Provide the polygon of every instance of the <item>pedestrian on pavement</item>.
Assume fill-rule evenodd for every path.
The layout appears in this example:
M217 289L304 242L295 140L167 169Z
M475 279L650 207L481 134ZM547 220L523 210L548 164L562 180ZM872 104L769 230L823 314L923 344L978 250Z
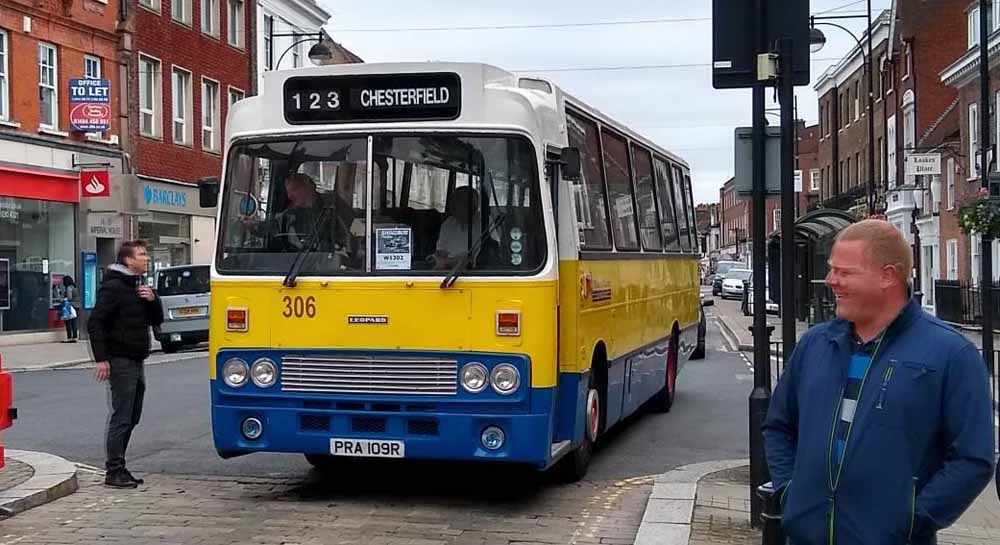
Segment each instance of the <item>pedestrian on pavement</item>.
M150 353L150 327L161 324L163 319L160 300L153 290L142 281L149 261L146 244L140 241L129 241L122 244L119 250L116 264L110 266L98 291L97 301L87 324L94 359L97 363L95 375L98 381L109 381L110 415L106 433L106 486L118 488L134 488L144 480L133 477L126 467L125 455L132 432L140 420L145 390L144 361Z
M60 317L64 322L67 334L67 338L62 342L69 343L76 343L78 339L78 314L74 304L78 292L74 280L71 276L67 275L62 278L62 283L64 288L63 301L61 306Z
M800 340L774 392L764 426L766 458L782 508L782 525L794 545L936 545L936 532L954 523L979 495L994 475L993 420L986 367L975 345L952 328L925 312L910 294L911 250L902 235L885 220L865 220L848 227L839 234L832 250L826 282L836 297L836 320L811 328Z

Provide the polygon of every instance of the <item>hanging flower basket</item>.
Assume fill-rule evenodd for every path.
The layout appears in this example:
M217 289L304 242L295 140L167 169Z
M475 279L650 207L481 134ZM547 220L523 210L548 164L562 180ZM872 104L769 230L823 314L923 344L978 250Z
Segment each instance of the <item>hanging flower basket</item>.
M959 209L958 218L960 229L966 234L985 234L995 237L1000 237L1000 203L989 198L986 188L980 190L976 198L967 202Z

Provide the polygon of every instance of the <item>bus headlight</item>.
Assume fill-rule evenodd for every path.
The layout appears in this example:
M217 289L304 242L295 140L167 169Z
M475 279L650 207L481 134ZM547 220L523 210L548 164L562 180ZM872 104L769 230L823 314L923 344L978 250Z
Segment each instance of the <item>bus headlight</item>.
M239 388L245 385L249 376L249 367L244 360L237 358L231 358L225 362L223 369L223 381L229 386L235 388Z
M520 378L519 371L513 365L504 363L496 366L491 373L490 381L494 389L498 394L505 395L509 395L516 391L520 382Z
M277 376L277 370L274 362L265 358L261 358L254 362L250 370L251 379L256 386L263 388L271 387L275 384Z
M489 381L489 373L483 364L476 362L472 362L463 367L461 373L461 382L464 389L471 393L479 393L486 389Z

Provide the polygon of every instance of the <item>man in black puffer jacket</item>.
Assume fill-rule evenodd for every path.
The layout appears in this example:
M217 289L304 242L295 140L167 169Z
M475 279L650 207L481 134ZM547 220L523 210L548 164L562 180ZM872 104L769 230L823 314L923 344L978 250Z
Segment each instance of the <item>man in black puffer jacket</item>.
M98 292L97 301L88 321L88 331L94 359L97 363L95 375L98 381L109 381L111 412L106 435L106 485L118 488L134 488L144 481L134 478L125 465L125 453L133 430L140 420L145 389L144 362L150 351L150 326L160 325L163 320L161 303L153 290L142 282L142 276L146 273L149 259L145 243L140 241L124 242L118 252L118 262L108 268Z

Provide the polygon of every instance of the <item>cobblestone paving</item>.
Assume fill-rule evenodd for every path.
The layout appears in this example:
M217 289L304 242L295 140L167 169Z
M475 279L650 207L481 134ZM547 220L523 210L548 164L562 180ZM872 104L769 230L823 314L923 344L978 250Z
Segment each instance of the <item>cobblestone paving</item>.
M31 478L34 472L31 466L15 460L7 459L4 466L0 471L0 491L7 490L19 485Z
M18 515L0 525L0 543L24 545L167 544L315 545L326 544L401 545L450 545L585 544L628 545L634 541L652 485L653 477L614 482L587 482L571 485L540 483L485 496L468 478L457 484L441 475L377 479L361 484L348 478L312 476L302 481L146 475L148 484L136 490L114 490L104 487L98 474L79 472L80 490L71 496Z

